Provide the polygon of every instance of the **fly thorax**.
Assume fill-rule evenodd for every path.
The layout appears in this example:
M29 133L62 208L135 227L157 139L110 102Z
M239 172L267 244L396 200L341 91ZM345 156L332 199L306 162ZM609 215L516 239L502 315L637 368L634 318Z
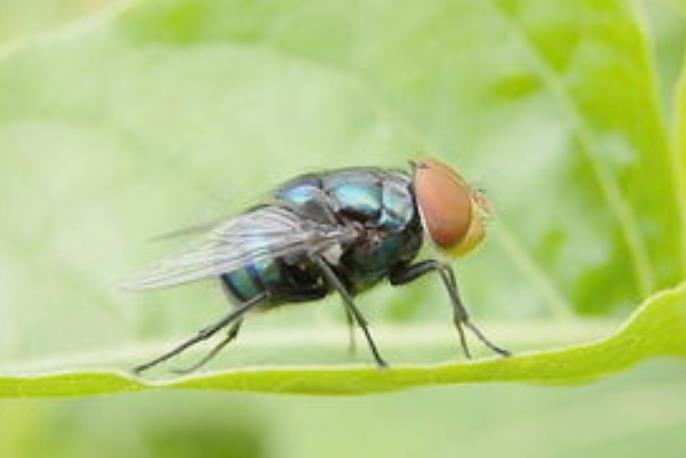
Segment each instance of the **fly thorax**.
M383 234L378 231L368 231L365 241L367 246L370 251L375 251L381 248L383 244Z
M330 247L322 253L322 255L326 261L330 264L334 265L338 265L340 261L343 251L340 244L337 244Z

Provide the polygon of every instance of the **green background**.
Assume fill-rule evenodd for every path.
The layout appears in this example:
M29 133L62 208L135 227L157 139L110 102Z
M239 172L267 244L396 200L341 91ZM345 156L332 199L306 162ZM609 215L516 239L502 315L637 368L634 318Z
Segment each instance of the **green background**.
M475 184L486 188L498 212L488 244L456 266L469 308L492 337L515 351L586 340L609 331L645 297L684 279L683 191L674 172L683 161L672 141L677 132L675 92L686 40L686 7L680 2L563 1L415 2L278 2L166 1L118 2L0 0L0 134L2 227L0 237L0 371L10 374L97 367L126 368L204 325L226 307L214 287L204 285L137 296L118 293L113 285L121 276L170 247L144 242L150 236L235 210L277 182L302 171L354 164L401 166L417 152L430 152L457 166ZM459 454L542 456L638 456L659 451L659 456L681 456L685 445L684 364L658 359L619 376L581 387L482 385L422 389L390 395L350 398L281 397L214 393L150 393L64 401L21 399L0 402L0 453L4 456L371 456L453 456ZM335 300L258 317L245 328L243 344L225 352L214 367L303 363L369 361L363 348L354 358L345 353L345 328ZM401 291L384 286L360 299L391 362L442 362L456 357L443 293L428 279Z

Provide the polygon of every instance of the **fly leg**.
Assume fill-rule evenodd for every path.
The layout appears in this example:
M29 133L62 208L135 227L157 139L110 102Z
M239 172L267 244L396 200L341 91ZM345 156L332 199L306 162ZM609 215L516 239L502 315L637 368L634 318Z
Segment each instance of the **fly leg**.
M318 256L314 256L313 260L321 270L327 280L337 291L341 297L349 315L354 319L362 330L377 364L380 368L384 368L388 366L381 356L373 339L369 331L367 322L355 304L352 297L345 286L341 281L333 270L325 260Z
M347 307L345 307L346 319L348 327L348 352L352 355L356 353L356 343L354 323L354 318L353 316Z
M202 367L211 360L227 345L236 338L243 322L243 319L238 319L229 329L225 338L218 343L202 358L197 362L189 367L178 369L173 369L169 372L179 375L184 375L195 371Z
M206 355L193 365L185 368L181 368L171 369L170 372L179 375L184 375L195 371L202 367L212 359L227 345L236 338L244 320L240 317L229 329L226 336L211 349ZM225 281L220 281L219 284L225 296L230 303L235 303L235 300Z
M434 272L438 272L450 298L453 309L453 321L459 336L462 348L467 358L471 358L462 326L466 327L485 345L493 351L504 357L510 356L510 352L497 346L493 343L470 321L469 317L460 297L454 274L452 268L447 264L439 262L435 260L429 260L410 265L403 265L392 270L390 274L390 281L392 285L396 286L405 284L411 282L427 273Z
M233 310L224 317L215 323L201 330L194 336L183 342L170 351L146 363L140 365L132 369L134 373L139 374L144 371L179 354L188 348L200 342L208 339L225 327L234 322L241 319L248 311L258 304L266 297L266 292L255 297L243 304Z

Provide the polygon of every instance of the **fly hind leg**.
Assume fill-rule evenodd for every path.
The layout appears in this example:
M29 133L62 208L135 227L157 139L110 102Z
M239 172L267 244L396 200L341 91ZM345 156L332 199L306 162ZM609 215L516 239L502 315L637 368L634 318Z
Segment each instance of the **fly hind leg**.
M356 352L356 348L357 348L355 335L354 318L351 312L345 307L346 320L348 329L348 351L350 355L354 355Z
M240 318L234 322L228 330L227 335L212 348L207 354L194 364L185 368L174 368L169 371L178 375L184 375L195 371L201 368L216 356L226 346L237 337L243 322L243 318ZM222 277L219 283L223 293L230 303L235 304L238 300L234 295L232 291L228 285L226 280Z
M226 327L231 326L227 336L218 344L198 363L187 369L175 370L172 372L179 373L187 373L200 367L205 364L210 360L233 339L237 336L239 330L245 314L264 301L268 296L266 292L263 292L243 303L237 304L236 307L220 320L202 329L194 336L184 341L171 350L150 361L135 367L132 371L137 375L183 352L190 347L195 345L200 342L207 340ZM221 282L222 288L224 292L232 303L235 303L224 282Z
M197 362L189 367L172 369L169 371L175 374L182 375L188 374L201 368L211 360L227 345L236 338L243 322L243 319L238 319L229 329L225 338L220 341L202 358Z
M181 353L190 347L200 342L208 339L224 328L242 319L244 315L258 304L266 295L260 295L241 305L233 310L224 317L215 323L201 330L194 336L181 343L170 351L146 363L140 365L134 368L133 372L138 374L171 358Z

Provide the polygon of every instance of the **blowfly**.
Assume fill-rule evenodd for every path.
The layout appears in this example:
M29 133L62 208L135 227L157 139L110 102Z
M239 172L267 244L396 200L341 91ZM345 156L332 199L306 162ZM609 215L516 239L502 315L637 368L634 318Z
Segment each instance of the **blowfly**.
M191 367L176 372L186 373L200 368L237 336L245 317L254 309L269 309L283 304L314 301L333 293L340 295L351 329L356 325L362 330L374 360L379 367L387 366L372 336L366 320L355 299L358 294L386 279L394 286L404 285L428 273L436 273L445 288L453 313L453 321L465 355L470 357L463 328L468 328L483 344L502 356L510 355L507 351L490 342L470 319L460 297L454 273L450 265L438 259L415 260L425 239L448 257L461 256L476 247L485 236L484 218L489 212L488 203L480 191L472 189L456 171L438 160L423 158L411 162L410 172L372 167L355 167L302 175L285 182L272 191L267 201L229 219L203 230L199 241L183 252L152 264L122 285L125 289L136 290L164 288L205 279L217 279L233 307L225 316L161 356L134 368L135 373L142 372L227 329L226 334L207 355Z

